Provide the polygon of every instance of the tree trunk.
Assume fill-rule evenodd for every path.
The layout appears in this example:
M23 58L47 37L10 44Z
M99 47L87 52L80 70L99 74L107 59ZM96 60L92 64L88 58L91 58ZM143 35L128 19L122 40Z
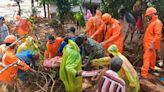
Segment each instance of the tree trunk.
M43 3L44 11L44 17L46 18L47 17L46 14L46 7L45 3Z
M35 7L34 6L34 0L31 0L31 8Z
M47 4L47 9L48 15L48 19L50 19L50 11L49 4Z
M32 16L34 16L35 12L34 4L34 0L31 0L31 6Z

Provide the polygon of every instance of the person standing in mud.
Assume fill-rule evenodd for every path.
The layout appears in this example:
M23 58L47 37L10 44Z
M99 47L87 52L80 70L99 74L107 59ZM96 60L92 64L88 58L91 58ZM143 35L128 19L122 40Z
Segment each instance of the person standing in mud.
M160 46L162 34L162 29L163 25L160 19L158 18L157 11L154 7L150 7L148 8L147 9L145 15L149 21L149 23L146 30L144 37L143 44L144 49L143 64L141 71L141 75L142 77L140 78L148 78L148 72L149 68L154 69L156 62L156 52L158 56L159 54L160 56Z

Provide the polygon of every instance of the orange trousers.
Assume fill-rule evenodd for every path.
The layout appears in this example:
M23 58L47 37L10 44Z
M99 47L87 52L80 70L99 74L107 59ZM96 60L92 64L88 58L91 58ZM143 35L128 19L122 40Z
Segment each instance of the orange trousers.
M154 69L156 62L156 50L155 49L151 51L149 49L145 49L144 52L143 61L143 65L141 69L141 74L143 78L147 78L148 76L148 72L149 68Z

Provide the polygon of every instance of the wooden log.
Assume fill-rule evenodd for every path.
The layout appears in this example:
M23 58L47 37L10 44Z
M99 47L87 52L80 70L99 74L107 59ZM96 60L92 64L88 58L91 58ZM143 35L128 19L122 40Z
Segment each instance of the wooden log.
M145 92L164 92L164 87L163 87L156 85L149 81L145 79L143 79L140 81L141 87L142 90L140 91Z
M152 69L148 71L150 72L154 72L162 74L164 74L164 70L160 69L162 70L158 69ZM137 70L141 70L141 67L134 66L135 69Z

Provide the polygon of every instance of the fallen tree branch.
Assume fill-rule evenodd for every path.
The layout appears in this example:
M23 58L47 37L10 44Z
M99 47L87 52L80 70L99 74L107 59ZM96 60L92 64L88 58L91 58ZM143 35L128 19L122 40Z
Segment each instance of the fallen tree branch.
M51 79L53 83L51 87L51 88L50 92L53 92L54 84L55 86L55 81L49 73L48 75Z
M7 66L5 66L1 71L0 69L0 74L9 68L17 64L17 62L15 62L11 64Z
M45 89L40 85L36 82L34 83L41 89L46 92L47 92L46 89Z
M151 69L151 70L148 71L150 72L154 72L164 74L164 70L155 69ZM141 67L134 66L135 69L140 70L141 70Z

